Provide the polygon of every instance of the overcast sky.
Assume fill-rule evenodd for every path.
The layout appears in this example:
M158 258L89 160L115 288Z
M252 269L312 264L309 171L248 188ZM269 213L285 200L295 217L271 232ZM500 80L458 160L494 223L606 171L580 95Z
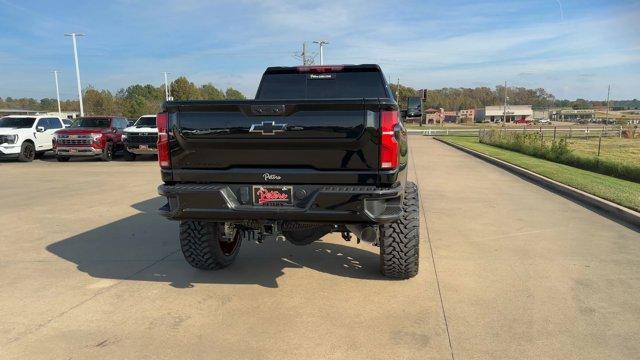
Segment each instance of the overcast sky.
M292 55L306 39L314 52L318 50L311 40L324 39L331 43L325 47L325 63L379 63L389 78L417 88L496 86L506 81L511 85L546 88L559 98L605 99L607 84L612 85L612 98L619 99L640 98L640 1L564 1L560 0L502 1L273 1L143 1L123 0L99 1L54 1L0 0L0 97L55 97L52 69L60 70L62 98L74 98L75 84L71 40L62 34L73 31L87 34L78 40L82 84L115 91L134 83L149 83L160 85L163 81L162 71L170 71L173 78L184 75L198 84L209 82L224 88L232 86L253 97L262 72L268 66L298 64Z

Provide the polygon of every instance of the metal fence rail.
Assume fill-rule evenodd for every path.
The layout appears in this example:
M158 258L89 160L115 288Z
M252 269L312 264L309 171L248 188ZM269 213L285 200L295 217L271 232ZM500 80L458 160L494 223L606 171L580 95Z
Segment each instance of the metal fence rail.
M599 137L602 132L602 137L622 137L623 127L541 127L506 127L504 128L448 128L436 129L432 128L426 129L407 129L409 134L428 136L454 135L459 136L479 136L480 132L492 130L500 132L507 132L511 133L515 132L528 133L542 133L545 137L550 136L556 138L592 138Z

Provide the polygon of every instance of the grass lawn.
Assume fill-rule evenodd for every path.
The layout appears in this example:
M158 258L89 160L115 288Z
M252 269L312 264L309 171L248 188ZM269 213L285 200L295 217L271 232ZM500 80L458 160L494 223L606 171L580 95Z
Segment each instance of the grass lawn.
M600 156L603 160L607 160L625 163L627 162L633 164L640 165L640 139L631 139L617 138L603 138L602 141ZM568 139L568 143L570 148L577 153L589 156L597 156L598 148L598 137L588 139Z
M477 137L442 136L441 138L521 167L546 177L634 210L640 212L640 184L596 173L549 161L488 145L479 143Z

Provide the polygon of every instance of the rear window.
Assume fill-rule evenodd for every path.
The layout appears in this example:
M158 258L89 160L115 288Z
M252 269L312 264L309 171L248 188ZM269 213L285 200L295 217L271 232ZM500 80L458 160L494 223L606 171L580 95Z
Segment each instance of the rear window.
M346 72L318 73L268 73L264 75L256 99L315 99L348 98L388 98L381 73L377 71L348 71Z
M409 97L408 100L408 108L414 110L419 110L421 107L421 98L417 97Z

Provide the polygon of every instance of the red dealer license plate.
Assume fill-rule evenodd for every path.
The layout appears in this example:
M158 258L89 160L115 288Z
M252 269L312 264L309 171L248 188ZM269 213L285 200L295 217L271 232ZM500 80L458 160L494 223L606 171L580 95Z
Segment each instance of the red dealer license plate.
M292 197L293 191L291 186L253 186L253 201L254 205L265 206L293 206L293 201Z

